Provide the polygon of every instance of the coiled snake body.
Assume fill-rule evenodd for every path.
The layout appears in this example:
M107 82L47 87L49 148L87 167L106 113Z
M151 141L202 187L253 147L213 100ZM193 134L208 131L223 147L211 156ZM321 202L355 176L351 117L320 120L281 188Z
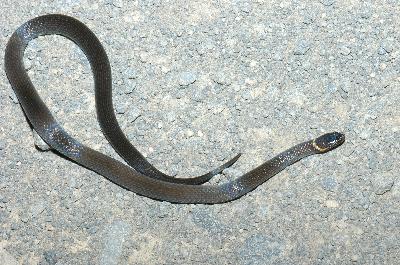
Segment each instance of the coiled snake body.
M152 166L129 142L119 127L113 110L111 84L111 70L107 56L101 44L92 31L79 21L71 17L56 14L37 17L23 24L12 34L6 48L5 57L5 69L9 80L29 121L38 134L55 150L79 164L98 173L120 186L144 196L159 200L177 203L201 203L208 204L221 203L237 199L254 189L288 166L309 155L327 152L341 145L345 139L343 134L336 132L326 134L312 140L297 145L274 157L255 169L228 183L219 185L198 185L207 181L214 175L235 162L240 157L237 156L218 168L200 177L177 179L162 173ZM104 133L112 145L132 168L116 160L90 148L82 144L70 136L56 121L47 107L39 96L25 69L23 61L24 51L30 40L42 35L56 34L64 36L75 42L86 55L90 63L94 75L97 113L99 122Z

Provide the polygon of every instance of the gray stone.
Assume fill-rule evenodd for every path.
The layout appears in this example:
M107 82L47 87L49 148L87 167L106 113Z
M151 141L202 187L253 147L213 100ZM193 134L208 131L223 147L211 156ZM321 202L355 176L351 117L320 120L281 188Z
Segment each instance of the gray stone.
M128 118L131 123L135 122L141 115L141 111L136 107L135 106L131 106L128 111L127 114Z
M334 93L338 90L337 89L336 85L332 83L328 83L327 88L326 88L329 93Z
M19 104L19 102L18 98L14 92L11 92L9 95L9 97L12 101L14 104Z
M378 50L378 54L380 55L384 55L388 53L384 48L385 47L380 46Z
M46 261L49 265L55 265L57 263L58 259L56 251L52 250L48 250L43 253L43 254Z
M342 85L341 84L339 91L340 96L344 99L347 99L349 97L348 93L349 93L346 87Z
M0 150L5 150L6 148L6 144L5 140L1 139L0 140Z
M0 202L5 203L7 203L9 201L5 196L0 194Z
M226 73L222 71L218 71L218 72L214 74L213 79L216 83L223 85L230 85L232 82L232 78Z
M125 81L124 88L125 86L124 92L125 94L129 94L133 93L133 92L135 89L137 85L136 81L132 80L133 79L129 79Z
M304 55L310 50L311 46L309 42L304 40L299 40L301 41L298 41L295 47L294 51L294 55Z
M115 7L120 8L124 7L123 6L124 1L122 0L107 0L107 2Z
M117 114L123 114L125 113L127 108L126 104L122 102L119 102L114 105L115 106L115 110Z
M182 86L187 86L194 83L197 79L197 77L195 73L191 72L182 72L179 77L179 84Z
M37 133L33 128L32 130L33 138L35 147L42 151L48 151L52 149Z
M389 174L383 174L385 175L375 177L371 180L375 194L380 195L382 195L390 191L392 188L394 184L394 180L393 180L392 176L388 175Z
M350 48L346 46L342 46L340 50L340 53L345 56L349 55L351 53L351 49Z
M325 6L329 6L333 5L336 1L337 0L320 0L320 4L321 3Z
M36 217L40 215L46 208L46 203L43 201L38 201L38 202L32 205L31 208L31 215L32 217Z
M136 79L138 77L138 73L137 72L134 68L133 66L126 68L126 70L125 70L123 75L129 79Z

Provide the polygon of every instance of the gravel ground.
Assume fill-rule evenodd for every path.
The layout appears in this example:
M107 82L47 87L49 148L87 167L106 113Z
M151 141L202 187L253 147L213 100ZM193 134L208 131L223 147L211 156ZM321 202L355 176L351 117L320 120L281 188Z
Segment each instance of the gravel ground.
M400 180L399 176L400 122L400 18L399 1L339 1L331 0L309 1L165 1L87 0L21 1L2 0L0 4L1 44L3 48L13 31L26 20L47 13L61 13L74 16L89 26L103 43L112 64L115 107L122 127L131 141L159 170L179 176L191 176L204 173L239 152L244 154L235 165L216 178L213 183L236 177L296 143L313 138L325 132L336 130L345 132L347 140L343 146L327 154L308 158L284 171L246 196L234 202L220 205L179 205L155 201L129 192L109 182L102 177L51 152L41 152L33 145L41 143L33 136L3 70L0 75L0 259L2 264L397 264L400 253ZM48 36L31 42L25 56L26 65L36 87L61 124L80 141L113 157L118 157L101 133L95 114L93 81L89 65L83 53L71 42L59 36Z

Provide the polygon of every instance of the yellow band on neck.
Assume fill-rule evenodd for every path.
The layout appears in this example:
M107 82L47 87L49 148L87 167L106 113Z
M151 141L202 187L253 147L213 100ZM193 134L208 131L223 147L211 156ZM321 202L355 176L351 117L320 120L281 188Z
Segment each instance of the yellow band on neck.
M315 143L315 140L313 140L312 143L313 147L319 151L320 152L324 152L328 149L326 148L322 148Z

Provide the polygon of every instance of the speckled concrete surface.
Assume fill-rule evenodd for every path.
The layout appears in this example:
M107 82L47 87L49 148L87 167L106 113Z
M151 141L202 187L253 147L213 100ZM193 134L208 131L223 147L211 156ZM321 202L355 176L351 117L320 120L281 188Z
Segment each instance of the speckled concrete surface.
M284 171L248 195L234 202L220 205L176 205L141 197L118 187L102 177L52 153L38 151L34 145L34 138L3 71L4 63L1 59L0 90L0 259L4 264L397 264L400 253L400 181L399 177L400 121L400 6L398 1L294 1L136 1L114 0L97 1L73 0L16 2L5 0L0 2L0 42L3 50L10 35L23 22L38 15L49 13L61 13L74 16L89 26L101 40L109 56L113 72L115 106L120 123L131 141L162 171L180 176L204 173L240 151L243 155L234 166L215 179L213 183L240 175L294 144L333 130L345 131L348 140L343 146L327 154L308 158ZM91 71L83 53L71 42L59 36L50 36L31 41L25 57L30 76L53 113L69 132L84 143L113 157L117 157L102 135L96 120Z

